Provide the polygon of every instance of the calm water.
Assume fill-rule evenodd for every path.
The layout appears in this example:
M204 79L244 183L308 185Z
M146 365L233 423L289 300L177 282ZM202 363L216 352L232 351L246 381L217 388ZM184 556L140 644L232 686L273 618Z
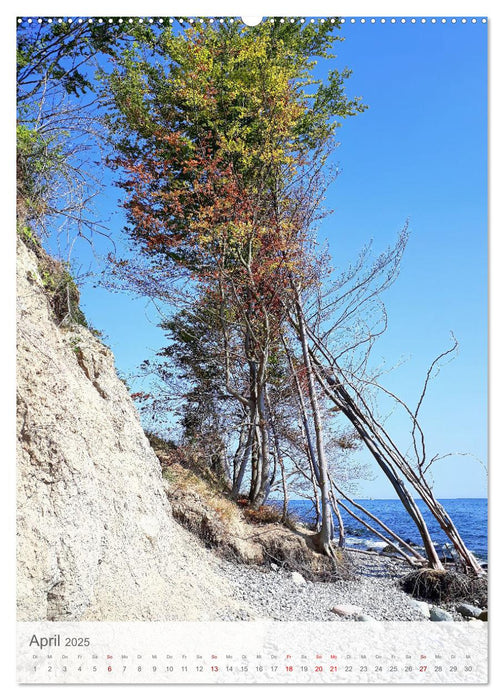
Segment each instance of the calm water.
M441 503L449 514L470 550L482 560L487 561L487 499L439 499ZM355 500L386 524L401 537L417 544L421 543L419 534L400 501L395 499ZM362 548L382 548L385 544L342 509L341 510L347 533L347 545ZM422 501L416 501L425 519L437 548L441 551L447 539ZM290 510L299 516L304 522L312 522L314 518L314 510L310 501L294 500L289 503Z

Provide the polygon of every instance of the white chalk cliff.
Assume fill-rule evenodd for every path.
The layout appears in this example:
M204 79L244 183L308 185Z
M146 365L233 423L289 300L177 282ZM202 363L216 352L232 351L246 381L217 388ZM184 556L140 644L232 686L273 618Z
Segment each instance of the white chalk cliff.
M173 520L163 485L160 465L144 434L135 408L124 384L117 376L112 353L84 327L62 328L55 322L38 268L37 256L19 241L17 270L18 302L17 426L18 430L18 524L18 620L146 620L215 619L222 610L236 609L227 582L218 574L214 556Z

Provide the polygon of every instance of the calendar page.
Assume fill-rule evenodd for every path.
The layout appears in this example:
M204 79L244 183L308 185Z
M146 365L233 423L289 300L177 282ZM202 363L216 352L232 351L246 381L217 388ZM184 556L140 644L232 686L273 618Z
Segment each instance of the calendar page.
M487 18L479 16L24 16L17 18L17 677L19 684L385 684L483 684L488 682L487 357Z

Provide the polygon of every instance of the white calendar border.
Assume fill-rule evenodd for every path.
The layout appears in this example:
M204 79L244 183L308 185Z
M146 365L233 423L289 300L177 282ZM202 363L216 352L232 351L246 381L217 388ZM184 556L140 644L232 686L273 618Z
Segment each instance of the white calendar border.
M503 134L498 125L504 123L502 92L498 86L499 72L496 66L504 64L504 15L502 4L461 1L412 3L398 2L360 2L313 0L309 3L283 0L249 2L225 0L184 0L184 15L266 15L299 16L305 13L314 16L374 16L378 10L384 16L415 15L440 16L489 15L490 58L493 69L490 73L491 107L491 149L493 156L490 160L490 225L494 232L491 242L491 294L493 300L504 297L503 276L497 272L504 262L502 237L496 234L503 224L502 179L498 171L503 154ZM1 654L3 672L2 685L12 697L24 697L34 691L41 699L58 697L60 693L69 693L64 686L17 686L14 679L15 659L14 629L15 625L15 578L14 573L15 543L14 456L14 358L13 342L7 346L1 349L4 372L4 414L2 424L2 443L4 447L4 487L1 494L6 500L2 509L2 533L7 533L4 555L7 559L9 573L3 576L4 619ZM175 3L143 1L140 6L130 0L76 3L56 1L46 2L28 0L8 8L0 22L2 60L1 64L6 70L4 86L10 86L13 97L14 19L16 15L87 15L106 14L155 15L164 16L175 13L180 5ZM491 639L490 650L491 668L490 685L478 687L478 693L490 691L503 685L499 671L497 630L502 629L502 611L492 609L490 631ZM0 278L3 326L12 336L15 327L14 306L11 302L14 276L12 268ZM502 415L497 399L504 387L503 376L504 368L494 361L491 365L492 388L491 405L491 435ZM14 100L11 96L10 109L2 111L3 152L10 156L12 167L10 173L14 172L15 153L13 133ZM14 230L14 180L12 176L2 186L3 212L10 212L5 230ZM94 697L101 697L102 693L120 693L120 699L138 697L137 686L95 687L91 689ZM457 698L474 694L474 687L429 686L429 693L457 694ZM493 303L491 321L491 359L502 336L497 321L497 304ZM211 699L238 692L234 686L205 687L205 698ZM501 581L502 563L492 559L490 584ZM492 492L501 494L503 475L497 470L491 473ZM307 690L305 685L285 689L290 698L305 698ZM354 695L377 690L376 686L346 686L345 691ZM490 507L491 532L502 532L498 520L501 516ZM14 260L14 236L5 235L4 242L9 259ZM404 696L405 686L388 686L380 691ZM258 690L253 686L240 686L239 694L245 698ZM72 686L72 696L90 692L88 686ZM408 686L408 696L426 692L422 686ZM280 687L261 688L261 695L270 691L278 698ZM165 686L149 686L149 692L166 694ZM497 457L495 443L491 447L491 462ZM317 693L323 691L327 686L317 686Z
M281 684L285 683L340 684L358 683L383 684L483 684L487 682L487 624L481 621L432 623L427 620L412 622L351 622L345 621L305 622L258 620L227 622L22 622L18 624L18 680L22 683L128 683L132 682L188 684L223 683Z

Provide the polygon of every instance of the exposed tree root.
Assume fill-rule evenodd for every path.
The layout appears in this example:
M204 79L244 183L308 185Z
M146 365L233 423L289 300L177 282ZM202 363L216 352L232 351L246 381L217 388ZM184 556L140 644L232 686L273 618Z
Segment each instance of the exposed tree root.
M416 598L422 599L437 603L461 601L473 603L487 607L487 576L477 576L449 570L441 571L425 568L410 573L400 580L399 584L403 590Z

